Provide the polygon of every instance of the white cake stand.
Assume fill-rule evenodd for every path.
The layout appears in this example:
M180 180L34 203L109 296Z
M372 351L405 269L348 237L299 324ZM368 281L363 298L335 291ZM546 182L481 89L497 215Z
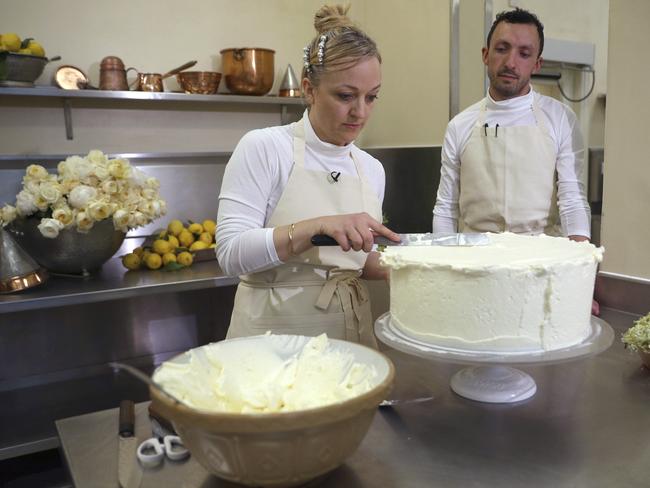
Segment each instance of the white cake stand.
M533 364L537 363L552 364L593 356L606 350L613 342L614 332L610 325L598 318L591 316L591 334L580 343L570 347L551 351L533 350L522 352L512 352L460 349L433 345L411 336L394 326L389 313L385 313L375 321L375 334L385 344L404 353L430 359L473 365L462 369L453 375L450 382L451 389L461 396L478 401L492 403L508 403L522 401L536 394L537 387L533 378L524 372L509 365L515 364Z

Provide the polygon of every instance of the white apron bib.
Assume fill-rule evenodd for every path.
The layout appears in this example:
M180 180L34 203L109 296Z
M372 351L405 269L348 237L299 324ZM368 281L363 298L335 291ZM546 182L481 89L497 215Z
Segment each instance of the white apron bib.
M486 103L484 99L480 110L477 123L461 156L459 212L459 232L501 232L508 231L521 234L535 234L562 235L557 204L556 165L557 151L537 107L537 103L533 102L532 109L537 123L531 126L487 127L485 123Z
M367 288L360 277L368 254L362 251L344 252L337 247L315 247L289 260L283 265L264 271L242 276L237 291L227 338L264 334L268 329L279 334L295 334L311 336L327 333L328 337L353 341L376 347ZM364 212L381 222L381 206L377 197L366 181L361 168L352 151L350 155L354 163L358 176L340 175L336 181L326 172L304 169L305 141L303 120L293 124L293 144L294 164L286 186L267 224L270 228L320 216Z

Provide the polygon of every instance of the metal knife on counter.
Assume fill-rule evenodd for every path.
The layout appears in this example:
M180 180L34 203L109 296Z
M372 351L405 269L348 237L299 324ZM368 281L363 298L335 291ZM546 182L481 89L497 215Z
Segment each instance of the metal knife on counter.
M481 246L489 244L489 236L485 233L408 233L404 234L398 234L400 238L400 242L396 242L382 236L376 236L374 239L375 244L386 246ZM314 246L337 246L338 244L334 238L323 234L319 234L312 237L311 241Z
M135 409L133 401L129 400L124 400L120 403L119 418L118 463L118 480L121 488L138 488L140 484L142 476L142 471L137 462L136 453L138 441L135 435Z

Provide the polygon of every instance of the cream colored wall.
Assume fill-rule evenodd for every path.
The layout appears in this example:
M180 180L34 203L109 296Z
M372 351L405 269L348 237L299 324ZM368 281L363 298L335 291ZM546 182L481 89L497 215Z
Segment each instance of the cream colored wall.
M220 70L220 49L231 47L257 46L276 49L276 81L271 93L276 93L287 64L291 63L296 73L300 73L302 48L315 33L312 23L314 12L325 2L317 0L199 0L181 5L177 0L115 0L107 2L33 0L29 2L11 2L11 8L1 8L0 32L15 32L24 37L31 36L43 43L49 56L62 55L62 61L50 64L37 83L49 84L55 68L62 64L72 64L86 72L92 84L99 85L99 62L107 55L118 55L128 65L143 71L164 72L191 59L199 61L194 70ZM3 115L0 119L0 154L56 154L79 153L96 147L108 152L230 151L242 135L251 128L279 124L279 107L265 108L156 104L132 102L107 102L98 108L98 102L73 101L74 140L66 141L60 101L6 98L1 101ZM448 62L449 14L447 1L410 0L405 7L388 0L354 0L349 15L377 40L384 59L384 85L375 115L359 141L363 146L420 145L440 144L447 120L448 106ZM167 79L166 90L179 89L174 79ZM227 91L222 83L220 92Z
M37 83L49 84L55 67L71 63L86 72L92 84L97 85L99 80L99 63L106 55L118 55L128 65L143 71L164 72L192 59L199 61L194 70L220 70L220 49L247 46L266 47L276 50L274 94L289 62L299 74L302 60L302 48L314 34L313 15L322 2L314 0L199 0L183 3L176 0L115 0L108 2L91 2L83 0L12 2L0 0L0 32L15 32L24 37L34 37L45 46L48 56L61 55L62 61L50 64ZM0 154L56 154L79 153L95 148L110 152L170 152L231 150L242 135L250 128L280 124L279 107L258 108L208 105L123 102L107 102L101 105L111 110L97 108L98 102L73 101L74 141L65 140L61 102L3 97L0 104ZM167 79L167 90L178 88L175 80ZM364 2L355 2L352 13L362 9Z
M650 260L648 253L650 238L650 158L648 148L648 121L650 117L650 96L643 86L650 77L650 66L647 61L647 48L650 43L650 32L647 27L647 21L650 17L650 3L646 0L610 0L609 23L609 66L607 82L607 118L605 136L604 201L602 227L602 241L606 251L602 271L646 279L650 279Z
M448 118L449 94L449 1L413 0L398 2L391 0L366 0L364 4L363 28L376 40L382 56L382 88L379 100L372 117L358 142L364 147L420 146L441 144Z

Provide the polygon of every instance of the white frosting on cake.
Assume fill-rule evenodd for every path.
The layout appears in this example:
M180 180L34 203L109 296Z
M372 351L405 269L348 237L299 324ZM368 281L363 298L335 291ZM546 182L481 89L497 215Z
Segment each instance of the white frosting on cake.
M392 323L406 333L439 346L481 350L502 351L549 350L572 346L583 341L591 332L590 315L596 270L604 251L587 242L576 242L562 237L526 236L505 233L489 235L490 244L483 246L406 246L388 247L379 260L390 269L390 310Z

